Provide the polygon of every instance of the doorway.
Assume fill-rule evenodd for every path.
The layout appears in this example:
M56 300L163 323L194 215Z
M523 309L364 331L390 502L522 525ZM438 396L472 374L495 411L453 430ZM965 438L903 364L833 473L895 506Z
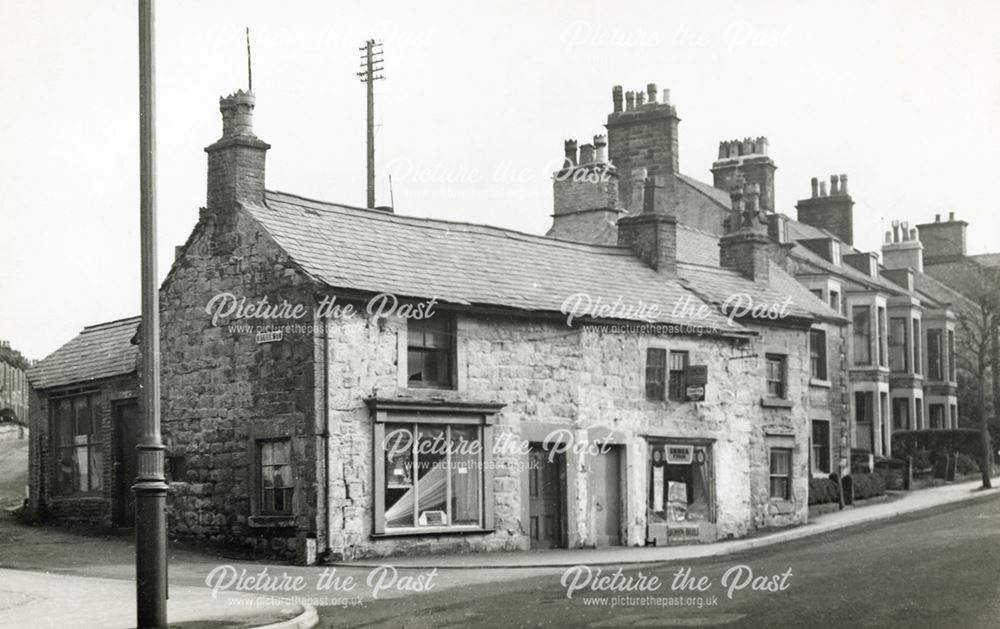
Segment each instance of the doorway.
M622 544L621 535L621 446L604 445L601 452L594 457L590 477L590 493L592 500L593 517L595 525L595 542L597 546L617 546Z
M114 440L114 489L113 522L116 527L132 527L134 523L135 506L132 488L137 475L136 455L136 434L138 418L138 405L136 400L113 404Z
M564 454L545 449L541 444L532 443L529 452L529 530L531 549L540 549L565 547L565 486L566 474Z

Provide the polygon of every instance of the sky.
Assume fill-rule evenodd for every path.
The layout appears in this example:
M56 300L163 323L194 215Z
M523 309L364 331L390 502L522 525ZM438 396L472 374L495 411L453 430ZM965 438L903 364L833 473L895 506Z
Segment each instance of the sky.
M159 277L168 272L175 246L185 242L205 201L206 147L222 133L218 97L247 86L245 28L251 32L256 135L272 145L267 158L267 187L308 197L363 206L365 201L365 87L358 81L359 49L369 37L384 42L385 79L376 86L377 200L403 214L490 224L542 235L551 223L553 171L568 137L584 142L604 129L614 84L641 91L650 82L669 90L680 117L680 170L708 182L720 140L765 135L776 164L776 209L794 217L796 200L808 196L810 178L846 172L855 204L855 246L874 251L893 218L919 224L951 211L969 223L969 253L1000 251L1000 212L990 182L1000 170L1000 38L995 37L1000 3L989 1L924 2L908 0L820 3L775 0L672 2L397 2L215 1L174 0L156 3ZM1 0L0 10L0 337L30 358L42 359L88 325L139 314L138 103L136 2Z

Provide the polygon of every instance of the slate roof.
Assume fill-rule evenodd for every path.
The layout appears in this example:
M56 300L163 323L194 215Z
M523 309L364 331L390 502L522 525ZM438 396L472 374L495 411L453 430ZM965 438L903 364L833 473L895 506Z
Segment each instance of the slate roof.
M79 335L27 370L28 379L35 389L44 389L73 384L81 384L105 378L128 374L136 371L139 347L131 343L141 317L133 317L85 327Z
M707 266L718 267L720 263L719 250L719 239L715 235L701 230L695 229L679 223L677 237L677 259L681 262L687 262Z
M678 268L679 274L691 288L709 302L721 308L733 295L742 294L748 295L755 305L782 305L790 298L787 308L790 317L811 320L820 320L837 323L847 323L846 319L807 289L793 277L776 265L769 265L769 281L756 283L750 281L737 270L686 263L679 263ZM730 305L738 308L747 306L746 301L731 301Z
M659 305L657 322L720 327L740 334L749 332L742 326L730 327L716 310L708 319L672 315L673 307L686 296L701 305L700 298L678 281L663 277L640 261L626 248L567 242L486 226L412 217L316 201L288 194L268 191L265 206L243 206L306 273L329 287L372 293L385 293L420 299L436 298L444 304L500 306L528 311L560 312L566 298L581 292L610 304L620 296L626 305Z

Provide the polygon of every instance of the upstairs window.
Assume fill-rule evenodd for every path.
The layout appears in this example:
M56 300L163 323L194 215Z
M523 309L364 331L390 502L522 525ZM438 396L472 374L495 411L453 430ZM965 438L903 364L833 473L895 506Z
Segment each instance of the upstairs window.
M853 359L855 365L871 365L871 324L870 317L871 311L868 306L854 306L852 312Z
M883 367L887 366L886 352L887 354L886 345L887 328L886 321L886 310L882 307L877 307L878 339L878 360L879 366Z
M685 401L686 388L685 371L688 365L688 359L689 355L687 351L670 351L669 379L669 387L668 396L670 400L677 401Z
M827 380L827 352L826 333L824 330L814 329L810 331L810 360L811 374L812 378L820 380Z
M786 395L786 357L782 355L766 354L766 378L767 394L768 398L784 399Z
M647 400L654 401L661 401L664 399L666 383L667 350L660 348L648 348L646 358L645 387L645 395Z
M50 400L50 409L52 421L55 470L55 493L65 495L94 493L103 490L103 451L100 407L95 395Z
M947 337L948 341L947 348L947 361L948 365L949 381L955 382L957 380L956 373L955 341L954 330L947 330Z
M940 329L929 329L927 332L927 342L928 380L937 381L943 380L942 332Z
M408 367L408 385L412 387L443 388L455 388L455 349L454 318L440 313L430 318L421 320L407 319Z
M907 320L904 318L891 318L889 328L889 366L891 371L898 372L907 372L909 369L909 359L907 329Z
M834 290L829 290L829 302L830 308L839 313L840 313L842 308L841 304L840 293Z

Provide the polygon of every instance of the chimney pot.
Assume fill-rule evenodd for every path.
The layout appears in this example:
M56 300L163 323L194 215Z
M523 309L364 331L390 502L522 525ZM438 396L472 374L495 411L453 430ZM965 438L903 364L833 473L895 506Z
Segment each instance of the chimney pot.
M603 163L607 162L607 140L605 135L598 134L593 137L593 143L596 150L595 157L596 162Z
M910 231L910 240L914 241L918 240L918 232L916 228L911 228Z
M619 113L622 111L623 99L623 91L621 85L614 86L612 91L613 103L613 113Z
M635 93L632 91L627 91L625 94L625 105L626 111L633 111L635 106Z
M811 180L811 198L817 198L818 194L818 178L814 177Z
M637 91L635 94L635 106L640 107L644 105L646 96L645 92L641 91Z
M663 89L662 94L662 100L663 104L670 104L670 90L668 89Z
M819 196L822 197L826 197L827 195L826 183L825 181L821 181L820 183L819 181Z
M848 195L847 178L847 174L840 174L840 193L843 195Z
M577 141L573 139L567 139L564 143L565 166L570 167L576 165L578 160L577 151Z
M648 102L652 104L657 102L657 85L654 83L647 84L647 88Z
M579 146L579 164L581 165L594 163L595 149L594 145L589 143Z
M839 175L831 175L830 182L830 195L835 196L839 194Z
M885 244L889 244L893 242L893 232L891 231L886 231L885 234Z
M935 214L935 223L940 222L941 218L941 215L939 214Z
M952 212L949 212L949 221L952 222L955 220L955 214L952 210Z

